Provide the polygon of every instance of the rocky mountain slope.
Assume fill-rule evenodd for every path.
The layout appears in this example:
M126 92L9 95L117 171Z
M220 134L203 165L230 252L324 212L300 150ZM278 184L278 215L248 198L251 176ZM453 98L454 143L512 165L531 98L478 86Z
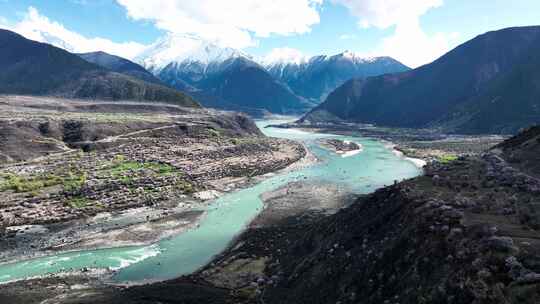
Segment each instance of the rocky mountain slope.
M145 69L141 66L133 62L121 57L109 54L104 52L99 51L97 52L84 53L76 54L87 61L115 72L125 74L144 81L156 84L162 84L162 82L151 73Z
M381 57L365 58L346 50L345 52L331 56L322 55L313 57L303 61L297 62L273 62L265 64L265 66L272 76L286 84L297 94L317 103L324 101L330 92L352 78L358 77L361 78L391 73L401 72L409 70L409 68L391 57Z
M360 79L351 80L330 94L326 101L306 116L302 121L309 122L318 122L332 120L341 120L397 127L440 127L446 131L461 133L513 133L522 128L540 121L538 74L540 42L540 27L529 27L509 28L481 35L459 46L432 63L407 72Z
M275 79L261 66L252 60L250 56L238 50L221 46L191 35L170 35L151 46L135 59L164 82L173 87L186 92L201 102L206 106L251 112L255 110L264 110L280 114L303 111L312 106L301 98L297 96L287 87Z
M536 177L540 177L540 126L535 126L525 130L511 139L504 142L496 147L497 150L501 150L505 158L514 166L518 167L522 170Z
M56 95L56 96L93 99L131 100L164 101L186 106L199 106L194 100L178 91L164 86L146 82L123 74L113 72L86 61L76 55L50 45L29 40L15 33L5 30L0 30L0 94Z

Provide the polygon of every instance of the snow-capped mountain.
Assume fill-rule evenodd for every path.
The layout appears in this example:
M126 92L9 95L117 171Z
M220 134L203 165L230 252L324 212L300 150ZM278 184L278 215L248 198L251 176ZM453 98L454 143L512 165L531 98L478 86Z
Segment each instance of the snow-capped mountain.
M264 65L271 75L285 83L297 94L311 100L316 103L322 102L328 94L351 78L375 76L388 73L402 72L408 70L409 68L391 57L365 57L349 51L344 52L333 56L323 55L315 56L299 62L298 60L293 61L279 60L272 62L263 62Z
M195 35L185 34L169 34L151 45L136 57L135 61L154 73L158 74L169 65L173 64L179 67L183 67L188 68L194 65L205 67L222 63L231 58L242 58L251 59L250 56L239 50L228 47L224 47L212 42L207 41Z
M301 112L311 105L305 103L303 99L297 96L285 85L273 78L263 67L242 51L207 41L196 36L182 34L184 35L169 35L153 44L136 57L135 60L167 84L190 94L203 104L207 106L252 112L252 110L264 110L280 114L292 112Z

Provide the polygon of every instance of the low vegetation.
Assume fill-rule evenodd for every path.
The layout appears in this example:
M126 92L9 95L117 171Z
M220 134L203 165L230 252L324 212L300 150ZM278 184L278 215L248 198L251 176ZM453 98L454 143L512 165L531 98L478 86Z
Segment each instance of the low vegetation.
M68 205L73 208L78 209L83 208L90 204L92 202L88 199L83 197L73 197L68 201Z
M458 159L459 158L455 155L444 155L439 158L439 162L445 164L452 162Z
M112 167L109 167L106 171L114 177L119 177L129 172L132 172L144 170L148 170L152 171L156 174L161 175L166 175L174 173L180 173L172 166L167 164L155 162L145 162L127 161L123 155L117 155L112 162Z
M49 187L61 185L66 192L72 192L80 190L86 181L86 173L76 173L70 172L65 176L61 176L54 174L45 174L34 176L25 176L14 174L8 174L4 175L4 180L2 184L0 184L0 191L13 191L17 193L22 193L31 192L35 194L44 189Z

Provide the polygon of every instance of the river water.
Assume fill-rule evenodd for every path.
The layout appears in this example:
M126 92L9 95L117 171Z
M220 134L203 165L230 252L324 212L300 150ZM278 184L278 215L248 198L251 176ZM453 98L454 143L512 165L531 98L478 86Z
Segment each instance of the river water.
M391 184L396 180L400 180L416 176L422 172L414 163L396 154L380 141L365 138L304 132L296 129L263 128L268 125L284 122L283 120L265 120L256 122L266 135L303 141L312 153L322 161L314 165L290 172L278 173L251 187L227 194L218 199L208 207L207 214L196 228L164 240L150 246L124 247L107 249L72 252L7 264L0 265L0 283L72 270L91 269L114 269L118 272L111 278L115 283L134 282L151 282L169 279L193 272L210 261L212 257L224 250L231 240L243 230L246 226L264 207L259 195L265 192L271 191L290 182L301 180L335 183L357 193L369 193L382 186ZM322 148L315 141L324 137L352 141L363 145L363 152L347 157L343 157Z

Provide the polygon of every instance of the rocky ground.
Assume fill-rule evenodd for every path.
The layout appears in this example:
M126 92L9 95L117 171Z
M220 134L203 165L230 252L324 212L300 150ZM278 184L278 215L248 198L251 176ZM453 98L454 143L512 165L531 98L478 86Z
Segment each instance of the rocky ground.
M250 184L255 177L284 168L305 156L305 149L295 142L264 137L251 120L239 114L180 108L169 105L130 103L82 102L53 99L11 96L0 98L0 136L3 140L0 153L5 158L0 167L0 193L3 198L0 208L0 260L5 261L54 251L150 243L195 225L203 212L192 210L199 209L211 199L221 194Z

